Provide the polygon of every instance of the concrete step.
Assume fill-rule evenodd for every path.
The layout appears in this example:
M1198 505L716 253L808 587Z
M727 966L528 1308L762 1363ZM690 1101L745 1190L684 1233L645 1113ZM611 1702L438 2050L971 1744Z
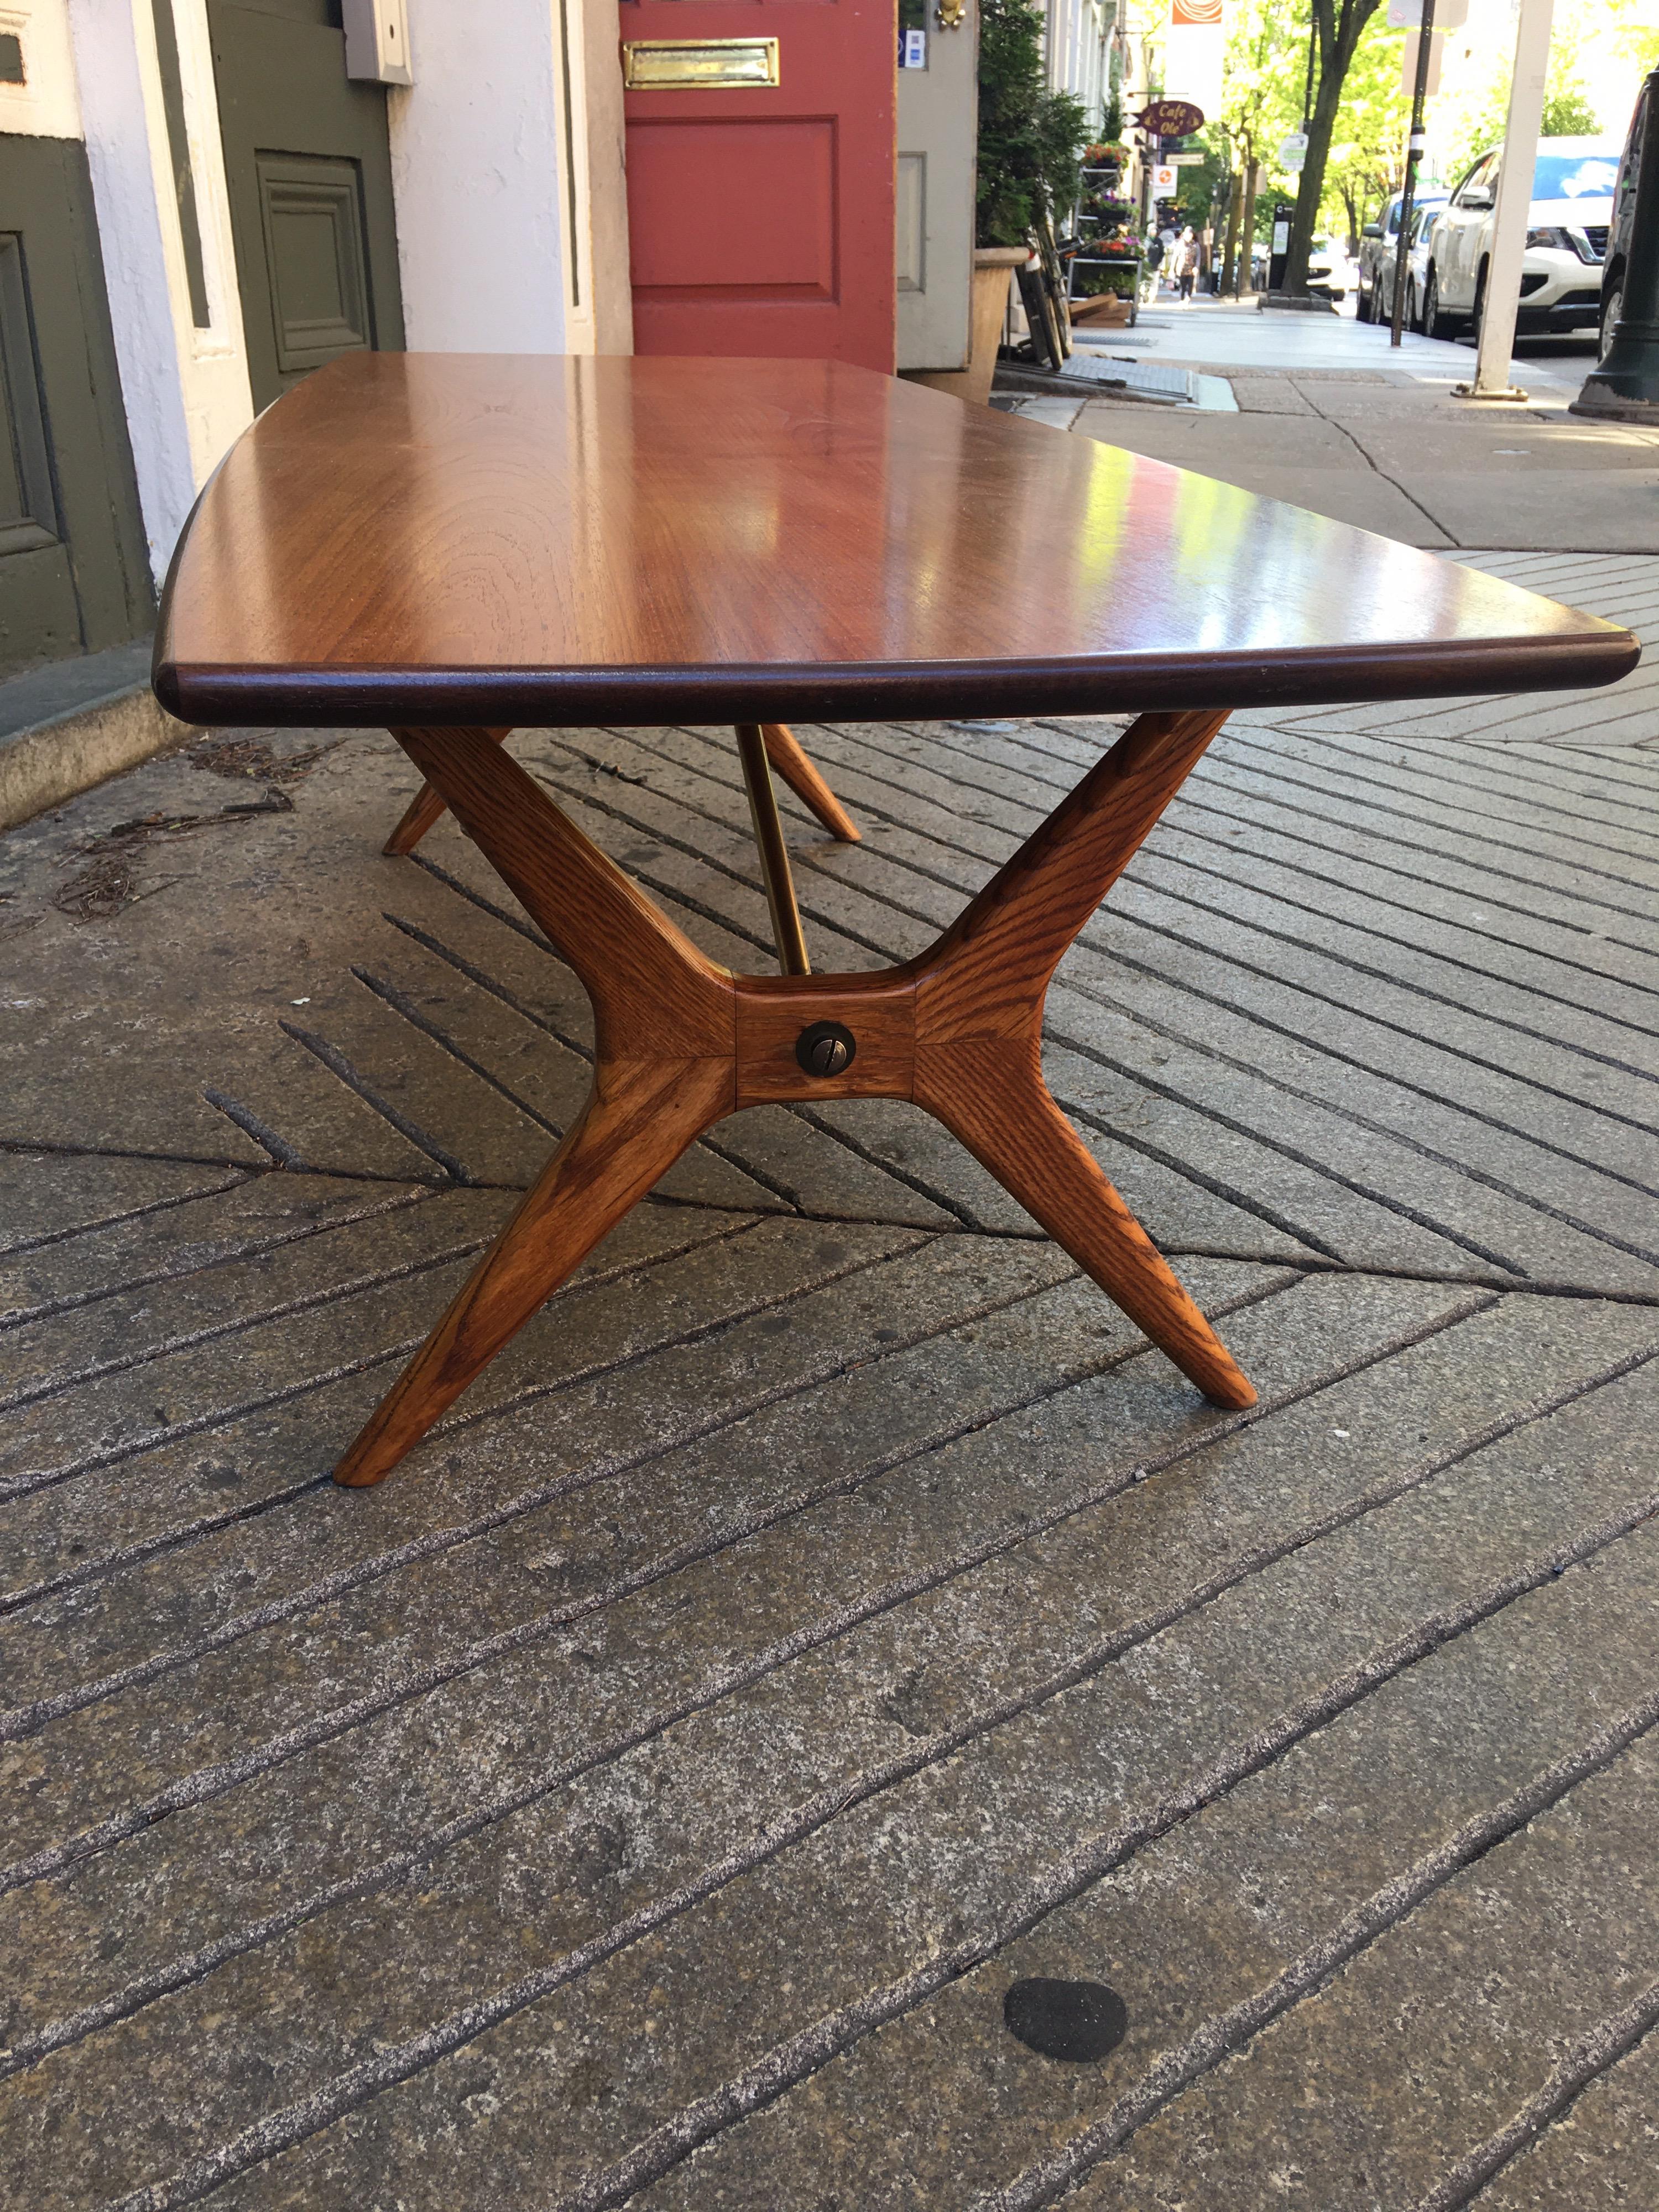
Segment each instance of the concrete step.
M161 708L149 687L152 640L148 636L118 647L53 664L0 683L0 829L14 826L146 759L185 732L185 728Z

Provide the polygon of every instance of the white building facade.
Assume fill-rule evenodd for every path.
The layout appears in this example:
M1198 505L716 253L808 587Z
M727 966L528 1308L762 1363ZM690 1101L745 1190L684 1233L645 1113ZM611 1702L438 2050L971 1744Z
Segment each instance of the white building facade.
M0 10L0 233L13 241L0 277L0 331L18 483L0 526L0 673L143 634L176 538L206 477L254 413L320 361L351 345L405 344L438 350L631 351L622 103L613 0L409 0L407 85L365 76L362 40L349 51L340 0L9 0ZM75 477L95 422L108 511Z

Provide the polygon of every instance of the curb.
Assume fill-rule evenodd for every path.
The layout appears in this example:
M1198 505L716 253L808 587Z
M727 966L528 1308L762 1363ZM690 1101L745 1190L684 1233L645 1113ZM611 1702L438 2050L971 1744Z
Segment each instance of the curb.
M188 727L164 711L146 683L128 683L10 730L0 729L0 830L10 829L145 760L189 733Z

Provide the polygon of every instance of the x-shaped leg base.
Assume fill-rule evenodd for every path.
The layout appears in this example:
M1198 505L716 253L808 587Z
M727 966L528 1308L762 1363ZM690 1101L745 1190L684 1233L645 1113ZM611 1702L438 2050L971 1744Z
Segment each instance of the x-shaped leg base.
M387 849L408 850L447 805L583 982L595 1008L596 1070L588 1104L477 1269L335 1470L338 1482L368 1485L387 1474L517 1329L705 1129L734 1109L762 1103L862 1097L909 1098L935 1115L1210 1400L1231 1409L1252 1405L1255 1391L1053 1100L1040 1069L1042 1000L1060 959L1161 815L1226 717L1212 712L1143 715L924 955L884 972L849 975L738 975L705 957L628 877L579 830L498 742L506 732L478 728L394 732L428 782ZM808 1031L827 1023L851 1038L852 1055L836 1073L813 1073Z

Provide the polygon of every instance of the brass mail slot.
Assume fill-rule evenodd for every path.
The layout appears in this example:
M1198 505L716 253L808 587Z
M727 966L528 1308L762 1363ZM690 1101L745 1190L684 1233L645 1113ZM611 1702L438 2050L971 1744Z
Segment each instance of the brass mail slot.
M775 87L780 83L778 39L775 38L639 40L623 43L624 84L632 88Z

